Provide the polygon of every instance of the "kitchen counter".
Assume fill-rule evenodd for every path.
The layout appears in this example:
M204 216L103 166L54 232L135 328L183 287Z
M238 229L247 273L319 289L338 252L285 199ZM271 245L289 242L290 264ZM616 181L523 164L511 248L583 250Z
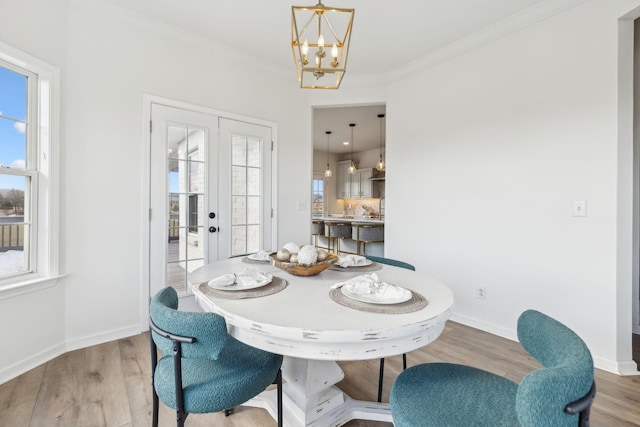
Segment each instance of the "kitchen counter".
M354 222L365 222L375 224L384 224L384 219L374 218L369 218L358 216L344 216L340 214L331 214L327 217L313 218L313 220L332 221L342 221L351 223Z
M325 248L338 253L356 253L362 255L368 254L369 255L384 256L384 219L336 214L330 214L329 216L312 218L312 238L316 246ZM345 224L337 229L336 229L338 240L332 240L334 236L332 231L332 239L328 239L326 235L327 228L329 223ZM343 229L348 227L348 231ZM337 249L333 248L335 244ZM345 235L347 231L349 235Z

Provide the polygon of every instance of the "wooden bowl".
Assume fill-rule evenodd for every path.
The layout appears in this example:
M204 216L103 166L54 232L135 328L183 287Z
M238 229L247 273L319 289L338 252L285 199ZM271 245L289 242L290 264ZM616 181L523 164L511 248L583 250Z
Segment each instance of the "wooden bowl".
M332 264L338 260L338 256L332 253L329 253L327 259L315 263L308 266L296 263L292 263L287 261L281 261L276 258L276 254L271 254L270 256L272 265L273 265L291 274L298 276L312 276L317 275L327 268Z

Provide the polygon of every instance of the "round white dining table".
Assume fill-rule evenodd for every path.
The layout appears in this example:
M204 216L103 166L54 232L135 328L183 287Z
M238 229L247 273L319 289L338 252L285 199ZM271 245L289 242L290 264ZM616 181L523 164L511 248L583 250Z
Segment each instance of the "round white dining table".
M364 273L348 268L343 271L328 269L315 276L305 277L292 275L269 264L247 263L245 259L238 257L209 264L194 270L189 276L189 281L197 302L204 311L217 313L225 318L230 335L248 345L285 356L282 369L284 381L284 425L288 427L307 426L340 426L353 419L392 421L388 403L369 402L352 399L335 385L344 378L344 373L336 361L376 359L406 353L429 344L439 336L452 313L454 300L451 290L440 282L421 273L380 263L381 269ZM417 292L428 302L424 308L408 313L379 313L363 311L339 304L330 297L331 287L359 275L376 273L380 280ZM229 299L212 296L205 287L210 280L228 273L238 273L246 268L266 272L287 281L287 287L271 295L242 299ZM269 390L245 404L265 408L275 417L275 390Z

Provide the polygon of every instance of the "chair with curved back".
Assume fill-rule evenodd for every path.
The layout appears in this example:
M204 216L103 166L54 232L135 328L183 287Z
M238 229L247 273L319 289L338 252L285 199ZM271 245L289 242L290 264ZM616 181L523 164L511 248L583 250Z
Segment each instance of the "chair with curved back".
M278 426L282 427L282 378L281 374L282 356L270 353L245 345L227 334L225 318L213 313L190 312L178 311L178 297L174 288L168 287L156 293L150 304L151 351L153 401L152 426L157 427L159 400L176 411L178 427L183 426L188 413L208 413L224 411L227 416L233 408L256 396L273 383L277 384L277 406ZM158 360L157 347L163 352Z
M520 343L543 367L527 374L519 384L502 376L468 366L448 363L426 363L409 368L399 375L392 388L390 399L393 422L396 427L423 426L481 426L566 427L573 426L588 427L590 408L595 395L594 370L592 356L585 343L569 328L548 316L534 310L527 310L519 316L517 330Z
M388 258L369 255L363 255L368 259L374 262L395 266L403 268L410 270L415 271L415 267L412 265L406 262ZM379 376L378 393L378 397L377 401L381 402L382 397L382 393L384 373L384 368L385 358L381 358L380 361ZM403 353L403 369L407 369L407 362L406 353Z

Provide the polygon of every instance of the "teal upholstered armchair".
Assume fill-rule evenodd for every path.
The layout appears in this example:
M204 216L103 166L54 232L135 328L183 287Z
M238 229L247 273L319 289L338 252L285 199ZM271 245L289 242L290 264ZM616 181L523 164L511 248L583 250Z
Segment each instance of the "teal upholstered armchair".
M407 269L415 271L415 267L412 265L406 262L393 259L369 255L365 255L366 258L374 262L390 265ZM385 359L381 357L380 362L379 373L378 396L378 402L381 402L382 398L382 393L384 374L384 367ZM407 362L406 353L403 353L403 369L407 369Z
M594 370L592 357L585 343L571 330L557 321L537 311L527 310L518 319L518 337L522 345L543 367L527 374L519 384L500 376L468 366L444 363L431 363L414 366L401 373L392 387L390 400L393 420L396 427L420 426L465 426L504 426L543 427L588 426L590 407L595 395Z
M282 382L280 369L283 356L273 354L245 345L228 335L224 318L213 313L178 312L178 299L176 291L172 287L167 287L154 296L150 305L151 329L151 350L153 393L153 403L152 426L158 426L158 399L177 411L177 426L183 426L188 413L207 413L223 411L228 415L231 409L256 396L272 383L278 383L278 425L282 427ZM163 352L158 360L157 347Z

